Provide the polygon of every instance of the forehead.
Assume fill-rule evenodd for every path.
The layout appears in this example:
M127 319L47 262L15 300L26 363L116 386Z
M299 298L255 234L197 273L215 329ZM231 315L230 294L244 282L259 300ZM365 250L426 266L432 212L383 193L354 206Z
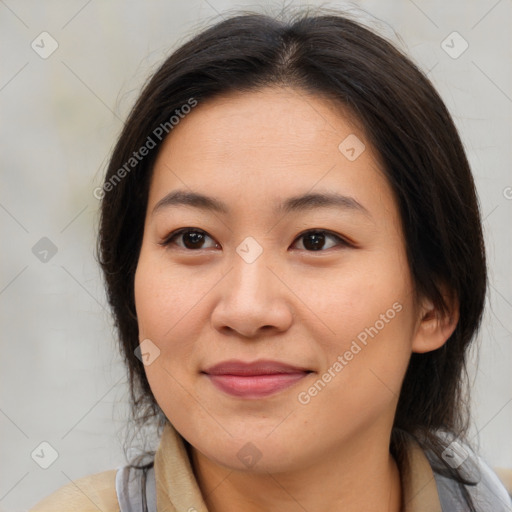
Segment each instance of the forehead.
M245 207L274 207L277 199L317 191L338 192L368 201L371 194L390 199L392 194L378 163L378 159L359 123L340 104L295 89L285 88L267 88L259 91L227 94L200 103L174 127L160 149L153 173L148 207L152 207L172 190L182 189L227 199L223 202L237 201Z
M200 103L173 128L162 148L163 152L179 138L180 147L186 151L193 149L202 154L213 154L219 157L228 155L256 153L260 159L264 156L259 152L263 146L273 158L281 155L290 159L295 155L297 160L320 153L331 154L333 149L337 150L338 144L351 134L358 135L359 139L366 139L361 124L348 110L339 103L297 89L286 87L269 87L255 91L224 94Z

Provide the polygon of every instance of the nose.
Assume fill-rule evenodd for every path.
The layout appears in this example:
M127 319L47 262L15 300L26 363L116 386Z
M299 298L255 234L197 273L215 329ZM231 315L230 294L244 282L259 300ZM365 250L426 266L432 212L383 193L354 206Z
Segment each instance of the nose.
M255 261L249 263L239 256L235 255L232 267L216 288L217 300L211 318L212 326L224 334L235 334L247 338L256 338L267 334L273 331L277 333L286 331L293 322L292 301L293 295L279 271L271 268L263 254Z

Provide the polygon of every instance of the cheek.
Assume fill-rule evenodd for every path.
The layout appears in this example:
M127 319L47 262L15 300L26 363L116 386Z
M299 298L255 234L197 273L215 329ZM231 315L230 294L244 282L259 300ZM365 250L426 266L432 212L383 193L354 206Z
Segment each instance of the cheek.
M140 340L150 338L158 345L171 343L185 323L188 328L197 326L194 317L196 313L195 305L208 289L208 281L194 268L185 269L174 264L161 253L148 249L143 246L136 271L134 284L135 302L140 334ZM190 336L194 333L189 331Z
M333 272L334 277L322 283L322 294L316 296L310 292L307 296L315 300L311 303L311 311L316 312L328 329L326 337L315 337L325 355L323 372L328 372L325 378L332 393L324 397L325 401L352 402L356 407L358 400L382 399L386 402L397 397L400 391L401 383L410 357L414 327L414 311L412 299L412 285L408 267L401 258L390 258L385 255L379 258L362 258L351 266L351 272ZM345 389L351 389L351 397L347 397Z
M361 333L362 339L366 330L376 326L378 331L390 333L395 330L395 337L397 332L410 333L412 309L412 285L407 265L402 262L400 258L391 258L386 254L381 255L354 253L354 257L349 261L344 261L344 266L316 276L309 276L303 273L294 280L293 287L298 296L307 298L307 305L311 313L311 318L316 317L326 329L329 334L323 341L325 347L341 348L333 340L347 341L355 338Z
M146 251L142 248L134 283L135 300L139 329L139 341L150 340L157 348L157 356L144 366L145 373L153 395L169 420L177 427L186 429L190 418L196 411L193 388L190 384L190 379L196 370L193 356L195 345L191 340L198 339L194 330L200 324L195 317L194 300L198 291L190 290L195 280L190 280L184 272L173 272L165 260Z
M135 276L134 289L140 341L148 339L158 348L159 356L151 365L145 366L146 375L157 399L161 389L182 385L186 386L197 371L197 363L195 355L197 351L196 340L201 339L201 332L205 326L205 320L202 316L201 301L216 281L215 276L203 274L194 267L186 268L176 266L160 252L153 251L143 245Z

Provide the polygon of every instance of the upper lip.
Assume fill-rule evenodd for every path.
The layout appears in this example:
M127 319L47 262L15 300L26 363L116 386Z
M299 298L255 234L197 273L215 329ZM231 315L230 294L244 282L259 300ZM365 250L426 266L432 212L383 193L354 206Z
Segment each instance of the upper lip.
M276 374L290 373L307 372L312 371L304 367L297 366L277 361L267 360L258 360L251 362L246 362L238 360L228 360L216 364L207 368L202 372L211 375L229 375L250 376Z

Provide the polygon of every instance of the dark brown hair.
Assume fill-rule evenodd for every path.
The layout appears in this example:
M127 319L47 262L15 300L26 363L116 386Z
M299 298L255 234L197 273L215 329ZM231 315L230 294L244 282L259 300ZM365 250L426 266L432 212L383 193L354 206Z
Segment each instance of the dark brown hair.
M109 183L151 135L157 145L105 193L102 199L98 250L122 351L129 373L133 415L144 423L154 417L166 421L152 394L141 361L133 354L139 343L134 301L134 277L141 245L151 172L161 143L154 135L155 129L165 123L193 98L199 103L224 93L256 90L266 86L288 86L337 101L361 123L369 142L381 159L383 170L394 192L401 216L409 263L417 295L427 297L443 312L448 310L441 291L442 285L457 297L460 307L460 317L455 331L441 349L422 354L413 354L403 382L395 419L391 448L398 461L404 458L403 441L406 434L414 435L424 447L440 455L445 446L437 433L442 430L463 438L468 426L468 400L464 378L467 350L480 325L487 284L485 254L478 201L468 161L454 123L442 100L425 74L395 46L360 23L339 12L317 10L315 14L301 12L285 20L257 13L241 13L224 20L202 31L171 54L147 83L128 118L113 152L104 182ZM436 469L462 482L462 477L439 457L440 467Z

